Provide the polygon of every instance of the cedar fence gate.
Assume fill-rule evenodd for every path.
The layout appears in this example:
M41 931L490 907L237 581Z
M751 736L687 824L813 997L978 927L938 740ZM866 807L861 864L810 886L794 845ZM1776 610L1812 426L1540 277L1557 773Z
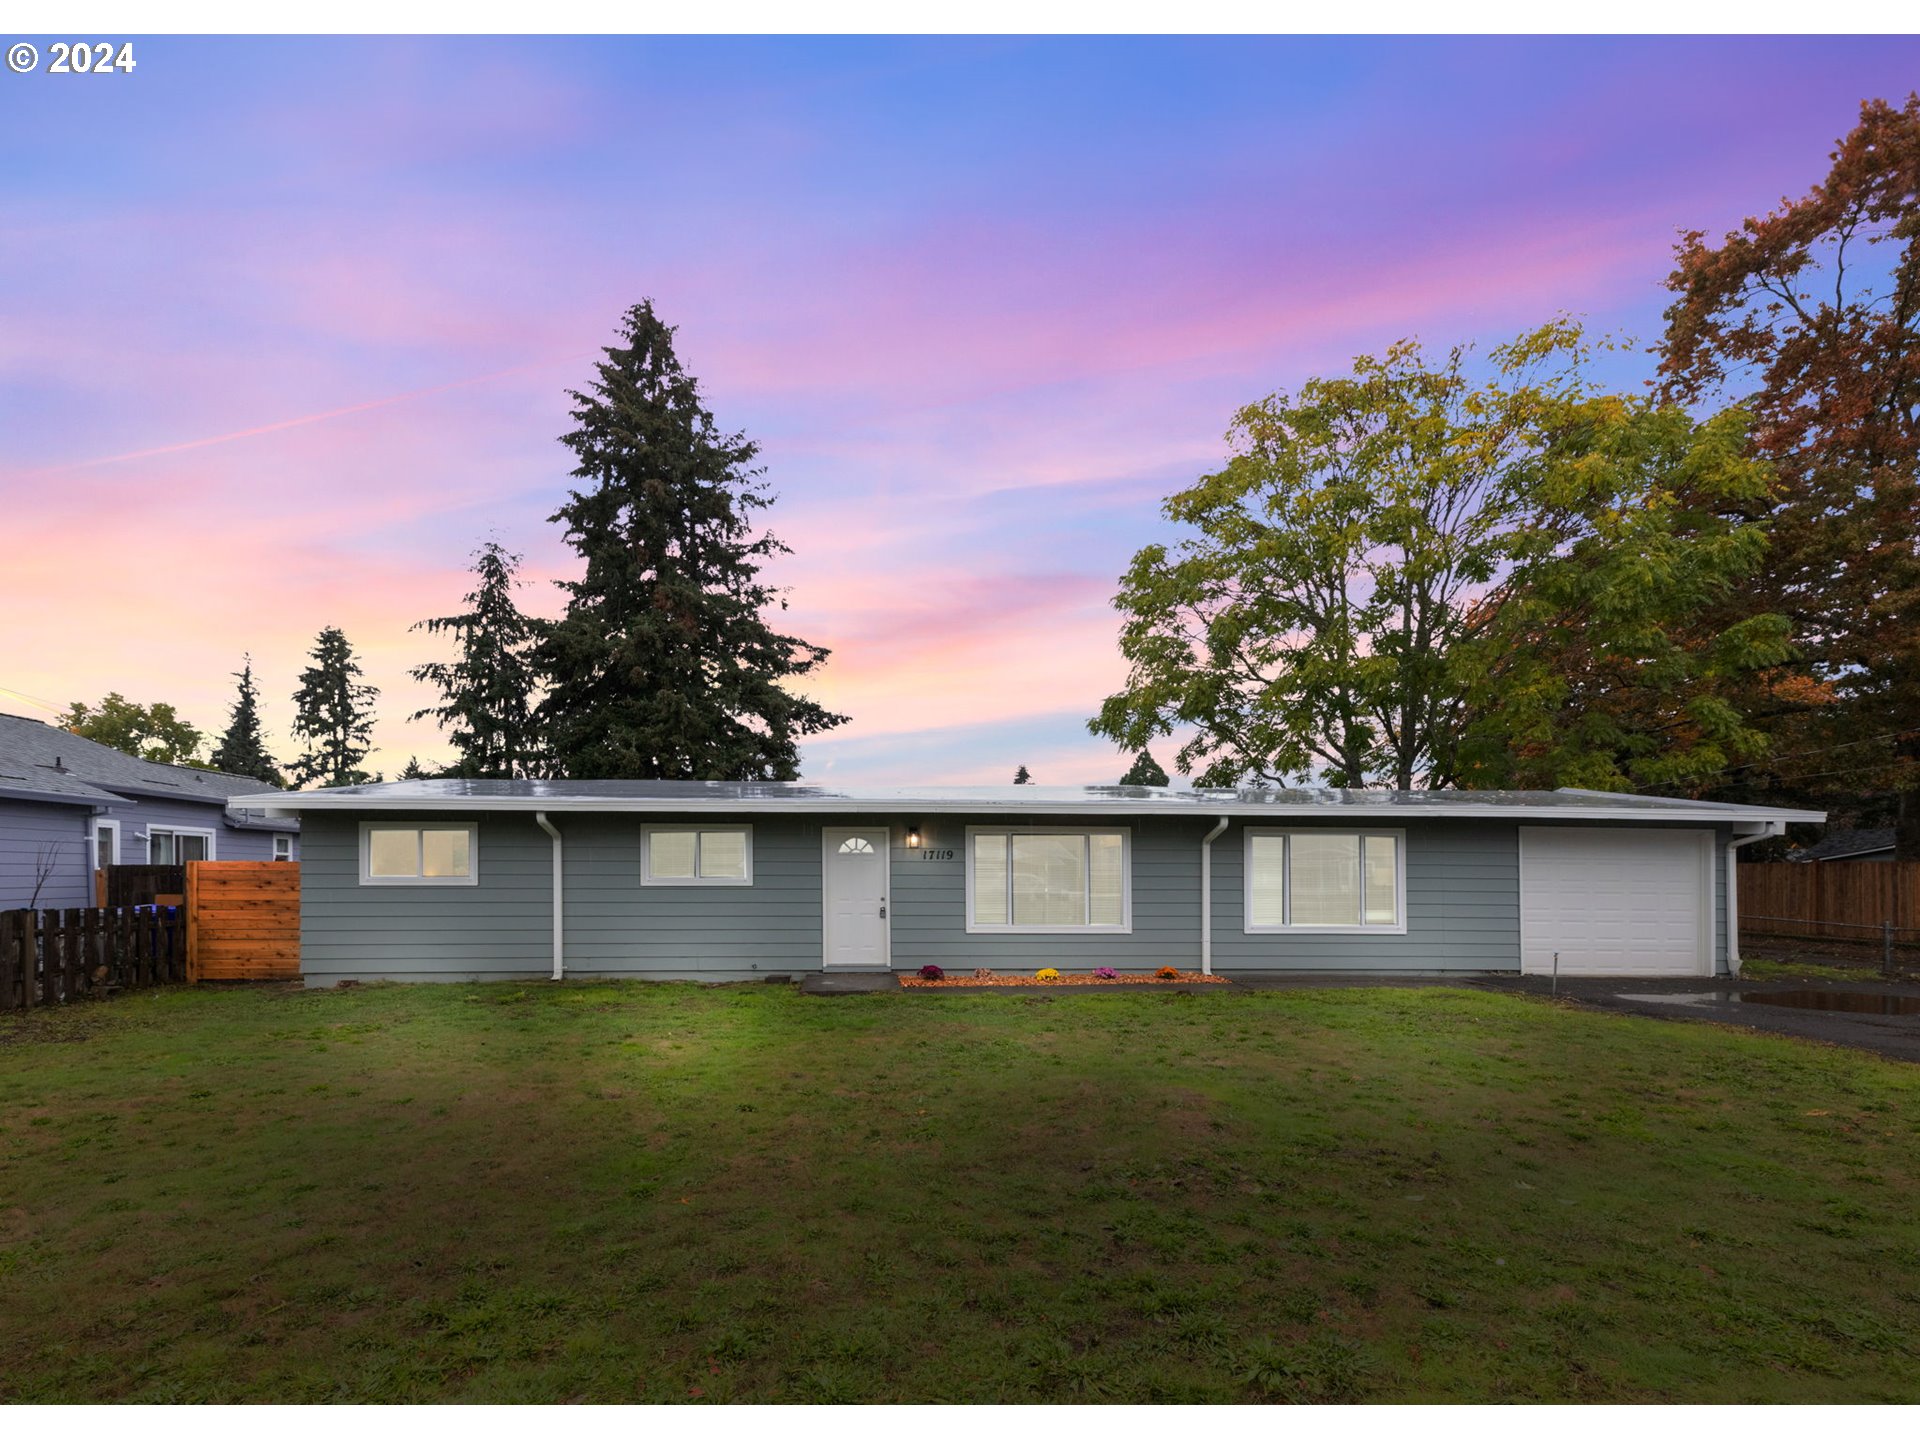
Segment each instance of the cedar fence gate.
M187 980L293 980L300 976L300 864L286 861L241 862L193 861L186 865Z

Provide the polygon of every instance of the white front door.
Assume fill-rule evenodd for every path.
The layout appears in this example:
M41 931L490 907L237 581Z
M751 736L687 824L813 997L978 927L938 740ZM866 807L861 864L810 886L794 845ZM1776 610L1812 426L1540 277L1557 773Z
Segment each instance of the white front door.
M1551 974L1557 951L1561 976L1696 976L1713 974L1713 845L1710 831L1643 828L1524 827L1519 830L1522 972Z
M823 835L824 966L831 969L886 969L890 963L888 908L889 880L889 831L885 829L825 828Z

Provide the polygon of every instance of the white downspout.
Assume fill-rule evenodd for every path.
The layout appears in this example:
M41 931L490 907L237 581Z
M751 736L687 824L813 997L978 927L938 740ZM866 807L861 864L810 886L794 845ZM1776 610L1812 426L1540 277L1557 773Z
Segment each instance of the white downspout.
M1211 976L1211 850L1213 842L1226 830L1230 819L1223 815L1202 841L1201 874L1201 969L1203 975Z
M1725 905L1727 932L1729 973L1736 978L1741 974L1742 959L1739 950L1737 876L1737 849L1758 840L1776 837L1785 833L1785 821L1764 821L1759 833L1731 838L1726 845Z
M545 811L537 811L535 815L536 823L552 840L552 979L559 982L564 976L563 927L563 848L561 834L550 821Z

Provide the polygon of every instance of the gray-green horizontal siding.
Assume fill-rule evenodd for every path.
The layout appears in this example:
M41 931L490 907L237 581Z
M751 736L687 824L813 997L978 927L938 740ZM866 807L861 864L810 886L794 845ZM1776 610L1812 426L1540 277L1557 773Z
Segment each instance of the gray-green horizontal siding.
M1437 971L1518 971L1520 965L1518 839L1516 825L1506 821L1436 820L1385 828L1404 829L1407 934L1245 933L1244 861L1247 826L1236 820L1214 843L1213 967L1219 972L1292 970ZM1289 824L1290 829L1352 830L1352 823Z
M1205 821L1133 817L1120 825L1130 832L1132 919L1130 934L968 934L966 929L965 858L968 825L1021 829L1002 817L935 817L922 824L923 849L905 850L896 836L892 877L892 950L895 969L913 969L932 962L948 969L1056 967L1080 971L1108 964L1117 969L1150 969L1167 963L1187 969L1198 965L1200 948L1199 842L1210 825ZM1032 824L1043 829L1050 825L1114 827L1084 820L1049 821L1036 817ZM951 859L922 858L951 850Z
M675 817L573 814L555 817L566 843L566 968L571 975L739 979L820 969L822 830L840 825L889 831L892 961L897 970L935 963L949 969L1198 965L1200 844L1210 821L1137 816L1130 824L1131 933L1093 935L967 934L964 835L969 824L1006 824L996 817L932 817L921 822L922 848L905 848L906 822L855 816L766 816L754 818L753 885L720 887L643 886L640 882L642 823L674 823ZM470 887L361 886L357 816L310 814L303 835L303 969L312 984L347 978L456 979L544 975L551 968L551 844L529 814L478 814L480 883ZM1406 823L1406 935L1245 934L1243 924L1245 823L1236 820L1214 844L1213 965L1223 973L1284 970L1517 971L1519 964L1518 824L1509 820L1433 820ZM1717 965L1725 964L1724 864L1713 867Z
M822 946L821 841L823 826L840 822L795 816L752 817L752 884L746 886L642 885L642 824L723 823L712 818L575 814L554 819L565 840L567 971L576 975L669 974L710 978L737 978L820 969Z
M481 883L471 886L367 886L359 883L359 816L310 813L303 818L301 857L301 965L308 984L329 984L341 979L478 979L547 974L551 965L551 853L547 837L527 814L480 814L477 853ZM396 823L447 819L443 816L382 816Z

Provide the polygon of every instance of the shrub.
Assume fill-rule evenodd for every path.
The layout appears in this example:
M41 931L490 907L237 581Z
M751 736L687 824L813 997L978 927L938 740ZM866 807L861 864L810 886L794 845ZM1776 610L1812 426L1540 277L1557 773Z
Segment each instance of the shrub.
M979 967L973 972L974 978L983 980L994 978L995 973L991 968L985 967Z
M1035 979L1041 981L1048 981L1060 979L1060 971L1056 968L1048 967L1040 970L1035 974Z
M1180 979L1180 972L1173 966L1161 966L1154 972L1156 978L1165 980Z
M1118 978L1118 972L1111 967L1103 966L1095 969L1093 973L1094 977L1101 980L1113 980Z
M944 970L940 966L933 964L928 964L921 967L918 972L919 978L930 981L939 981L945 979Z

